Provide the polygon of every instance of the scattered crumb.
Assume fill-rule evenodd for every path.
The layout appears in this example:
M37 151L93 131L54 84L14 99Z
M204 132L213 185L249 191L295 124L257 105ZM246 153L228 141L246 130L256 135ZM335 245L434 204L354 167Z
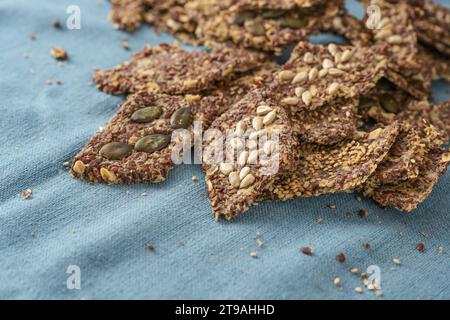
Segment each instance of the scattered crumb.
M370 249L370 244L368 242L364 242L362 245L362 247L366 249Z
M320 217L318 219L317 217L316 223L318 224L322 224L324 221L324 219Z
M313 249L310 247L302 247L300 250L303 254L308 255L312 255L313 253Z
M144 193L141 193L142 198L143 197L147 196L147 193L143 192Z
M63 162L63 164L64 167L69 167L71 163L69 162L71 161L67 161Z
M441 254L445 254L446 252L444 247L443 246L439 246L438 248L438 252Z
M31 196L32 194L32 190L30 189L26 189L26 190L22 192L22 197L24 200L28 200Z
M336 209L337 205L336 207L336 204L330 204L328 207L332 209Z
M258 229L256 232L256 236L259 237L262 235L261 231Z
M128 50L130 49L129 44L127 41L123 41L121 45L123 49Z
M355 290L355 292L359 293L363 293L363 288L360 287L356 287Z
M425 245L422 243L420 243L416 245L416 247L417 251L422 252L424 252L425 248Z
M46 80L46 84L50 86L51 84L52 86L52 80Z
M257 258L258 257L258 253L254 251L252 252L250 252L250 256L254 258Z
M362 200L363 199L359 196L356 196L356 198L357 202L361 202Z
M341 284L341 280L340 277L336 277L333 282L335 286L337 286Z
M344 263L346 259L345 254L343 253L339 253L341 254L338 254L336 258L337 258L337 259L340 263Z
M393 261L396 265L401 265L401 263L400 259L394 258Z
M59 47L55 47L51 49L50 52L51 55L54 59L62 61L66 61L68 59L68 55L66 50L63 48Z
M198 177L194 175L193 177L192 175L192 181L195 181L193 182L198 181Z
M30 33L29 36L30 40L35 41L37 37L36 38L36 33L32 32L34 33Z
M362 278L368 277L367 276L367 272L361 272L361 274L360 274Z
M56 29L61 29L62 27L62 26L59 20L54 20L52 23L52 27Z
M264 243L263 240L262 240L259 238L256 239L256 244L260 247L262 247L263 243Z
M377 297L381 297L385 294L380 290L376 290L375 294L376 294Z
M56 84L58 85L62 85L62 81L58 80L56 80Z
M426 238L430 237L429 236L429 234L425 232L419 232L420 235Z
M151 252L155 252L155 248L154 245L150 244L148 245L147 246L147 250Z
M364 218L368 216L368 212L362 209L360 211L359 209L358 215L359 217Z

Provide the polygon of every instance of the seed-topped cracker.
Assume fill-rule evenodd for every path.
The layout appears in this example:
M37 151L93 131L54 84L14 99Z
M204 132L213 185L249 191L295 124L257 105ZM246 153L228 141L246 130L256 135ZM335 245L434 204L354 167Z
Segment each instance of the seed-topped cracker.
M343 1L324 1L320 0L302 1L241 1L227 10L223 10L215 16L211 16L198 25L196 32L197 37L207 44L217 42L232 42L239 46L257 49L278 54L290 45L306 39L307 36L319 32L320 26L323 20L335 15L343 6Z
M228 137L226 143L221 139L208 140L207 151L204 155L203 166L205 172L209 199L216 219L221 216L230 219L245 211L258 200L265 189L272 184L276 177L292 170L294 166L296 154L293 152L297 142L293 134L288 114L271 99L271 94L263 89L255 89L249 93L240 101L233 106L230 110L214 121L210 129L219 132Z
M274 76L268 87L282 105L292 108L313 110L326 104L335 102L337 98L354 98L362 95L374 87L380 78L384 75L387 61L383 54L383 47L376 46L370 47L339 46L331 43L327 46L315 45L305 42L301 42L295 47L289 60Z
M161 44L156 47L147 46L139 52L133 55L131 60L110 70L95 72L94 80L98 88L110 94L120 94L145 90L153 90L168 94L195 94L213 89L239 76L260 66L265 57L259 53L225 47L215 49L209 53L205 51L194 51L190 52L183 50L176 45Z
M299 157L297 167L290 175L279 177L268 189L265 195L265 199L280 200L285 200L295 197L315 196L339 192L351 192L366 182L389 152L399 132L399 125L395 123L390 126L373 130L369 133L361 132L359 137L351 140L345 141L333 146L323 146L315 144L301 143L296 152Z
M418 205L424 201L432 191L439 179L447 170L450 159L450 153L439 149L435 149L428 153L419 168L419 173L417 177L396 183L383 185L374 190L370 191L369 196L381 205L385 207L394 207L403 211L409 212L417 208Z

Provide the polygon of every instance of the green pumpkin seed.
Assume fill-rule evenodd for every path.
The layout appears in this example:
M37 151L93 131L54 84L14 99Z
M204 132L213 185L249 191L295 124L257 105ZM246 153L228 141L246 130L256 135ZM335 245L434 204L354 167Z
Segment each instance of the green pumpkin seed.
M135 145L135 150L139 152L154 153L152 152L158 151L164 148L169 144L171 140L171 136L162 134L152 134L154 135L149 135L142 138L137 141Z
M160 117L162 113L162 108L157 106L153 106L149 107L146 107L138 110L133 113L131 117L131 120L138 123L148 123Z
M264 26L263 21L258 19L259 20L249 20L245 21L244 26L247 31L256 36L260 36L265 35L266 31Z
M192 124L193 120L193 116L190 108L188 107L183 107L174 112L170 120L171 127L174 129L184 129L188 127Z
M283 10L266 10L261 13L262 17L266 19L274 19L279 18L285 14L287 12Z
M390 113L395 113L395 114L399 112L399 105L395 99L390 95L388 94L386 94L381 97L380 102L381 105L384 110Z
M284 28L299 29L306 27L308 25L308 21L306 19L302 19L291 17L286 17L279 19L279 22L280 26Z
M251 19L255 17L255 13L251 11L244 11L236 14L233 20L233 24L240 25L244 25L245 21Z
M132 147L126 144L122 143L115 142L111 142L103 146L99 151L100 155L108 159L109 160L119 160L129 155L132 151Z

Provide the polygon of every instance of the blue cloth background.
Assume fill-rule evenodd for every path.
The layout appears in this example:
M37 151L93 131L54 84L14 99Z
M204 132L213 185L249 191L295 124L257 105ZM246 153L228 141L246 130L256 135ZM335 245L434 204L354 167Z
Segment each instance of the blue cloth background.
M259 205L232 222L216 222L212 219L200 165L184 165L173 170L167 182L155 185L106 186L88 184L72 178L62 164L74 156L95 131L115 113L123 97L114 97L100 92L90 83L93 67L108 68L128 59L131 54L121 48L121 38L125 33L113 30L106 18L110 4L89 0L1 0L0 5L0 125L0 298L101 299L107 298L198 299L375 299L373 292L355 293L354 288L361 285L360 279L348 271L352 266L364 270L370 265L380 266L385 299L450 299L450 255L437 253L439 245L450 251L449 173L442 179L427 201L411 214L403 214L395 210L383 210L370 200L356 201L354 195L343 194ZM173 40L170 36L154 33L151 28L145 27L128 37L131 49L137 51L146 44ZM66 7L75 3L81 7L82 30L56 30L51 27L53 19L67 20ZM66 286L68 265L78 265L81 269L81 290L68 290ZM68 50L70 61L62 68L49 56L51 46L62 46ZM434 86L435 100L449 100L448 84L438 81ZM298 249L303 246L313 246L314 256L302 255ZM28 188L33 190L32 198L24 201L19 193ZM260 248L254 243L258 229L265 244ZM420 253L414 248L419 241L426 244L426 253ZM334 257L343 251L348 259L341 265ZM369 216L363 219L357 216L359 209L367 209ZM332 280L337 276L342 278L342 287L335 287ZM360 15L362 10L351 1L351 10ZM362 249L362 242L370 242L372 250ZM393 265L392 258L401 258L402 266ZM28 34L36 32L37 41L30 41ZM250 258L250 251L258 251L259 258ZM155 245L156 252L147 251L147 244ZM193 174L201 178L197 183L191 180ZM47 78L53 80L53 86L46 85ZM323 218L323 224L315 223L318 218ZM327 208L334 202L337 209ZM63 85L56 85L55 80L61 80Z

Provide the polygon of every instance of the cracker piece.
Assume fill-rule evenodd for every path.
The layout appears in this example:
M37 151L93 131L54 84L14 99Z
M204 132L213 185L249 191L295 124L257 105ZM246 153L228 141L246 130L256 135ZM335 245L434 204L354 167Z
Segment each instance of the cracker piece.
M386 59L383 54L383 47L375 46L371 47L335 46L330 51L330 46L316 45L301 41L294 49L290 59L270 81L268 86L281 104L287 105L291 108L314 110L326 104L335 102L337 98L352 98L361 96L374 87L386 70ZM297 97L297 100L291 99Z
M213 211L213 215L217 219L221 216L230 219L247 210L251 206L256 203L265 189L272 184L276 177L292 170L296 160L295 148L297 143L293 133L288 114L271 99L271 94L263 88L253 90L227 112L213 122L210 130L217 130L225 136L228 130L236 135L229 144L224 144L222 140L211 140L207 147L216 150L215 155L222 151L224 155L232 155L213 161L208 160L216 158L212 155L204 157L203 168L205 172L209 198ZM255 140L256 136L260 137Z
M73 159L72 172L75 177L85 179L91 183L104 182L111 184L138 182L159 182L163 181L174 164L172 160L172 153L177 144L178 140L172 138L172 133L181 127L174 126L172 121L177 110L189 108L191 114L184 117L187 124L180 126L193 134L193 121L201 121L201 129L207 128L216 117L227 108L227 104L232 102L222 90L206 96L195 95L179 96L173 96L145 91L141 91L129 96L116 115L107 123L103 129L95 134L77 156ZM170 141L160 150L144 152L137 148L137 144L140 139L155 134L165 135ZM136 111L149 107L156 107L161 110L154 120L149 122L141 122L134 117ZM112 158L101 151L104 146L111 143L120 143L124 144L121 148L126 150L118 159ZM245 93L239 91L237 87L229 86L228 91L234 93L236 97ZM188 150L194 144L192 138ZM178 156L183 157L182 149Z
M268 189L264 195L266 199L279 200L286 200L295 197L315 196L339 192L351 192L366 182L386 156L395 141L399 131L399 125L395 123L385 128L379 128L369 133L362 132L360 137L353 140L345 141L333 146L324 146L313 144L301 143L297 152L300 158L296 170L290 175L278 178Z
M417 177L397 183L384 185L370 192L370 196L383 207L393 207L403 211L409 212L417 208L418 205L424 201L430 194L442 175L446 172L450 159L450 153L439 149L435 149L428 153L419 168L419 174Z
M440 147L440 144L436 145L439 138L439 134L433 126L426 124L419 126L411 126L404 124L396 141L390 150L387 156L378 167L375 172L365 184L363 188L366 194L371 194L370 190L374 190L383 185L397 183L418 177L419 173L419 168L427 155L432 149Z
M205 51L194 51L190 52L183 50L176 45L161 44L156 47L147 46L139 52L134 54L129 62L124 63L110 70L98 71L94 74L94 80L98 88L110 94L120 94L139 91L144 89L157 91L169 94L193 94L213 89L228 81L238 77L244 73L259 67L264 58L260 53L226 47L218 48L209 53Z
M335 15L343 6L343 1L329 1L325 2L317 1L246 1L240 2L226 10L221 10L217 15L208 17L198 25L196 32L197 38L202 39L206 45L216 42L231 42L240 47L253 48L277 54L281 54L284 49L303 40L306 40L307 36L319 32L320 26L323 20Z

